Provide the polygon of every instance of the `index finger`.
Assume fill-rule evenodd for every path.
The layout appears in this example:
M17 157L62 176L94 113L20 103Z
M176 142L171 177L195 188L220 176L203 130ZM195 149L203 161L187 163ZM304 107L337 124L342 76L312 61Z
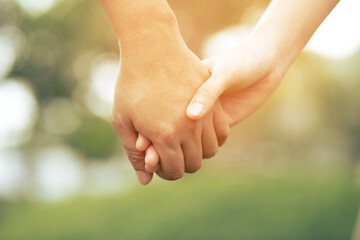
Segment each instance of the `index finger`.
M133 126L130 120L120 122L120 121L112 122L115 128L119 135L123 145L127 153L129 160L137 174L137 176L141 184L146 185L150 183L152 179L153 175L152 173L148 173L145 168L145 153L137 150L136 148L136 144L138 133Z

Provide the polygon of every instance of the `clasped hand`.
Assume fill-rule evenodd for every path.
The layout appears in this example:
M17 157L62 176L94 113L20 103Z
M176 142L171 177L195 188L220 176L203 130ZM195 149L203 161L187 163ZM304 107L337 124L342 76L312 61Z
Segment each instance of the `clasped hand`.
M287 70L320 24L337 4L339 0L327 1L283 1L272 1L247 41L241 45L202 62L188 49L181 36L175 16L166 1L135 1L129 0L113 1L101 0L118 38L121 50L121 67L115 93L115 101L112 120L120 136L132 164L137 172L140 182L146 184L150 182L154 172L164 179L174 180L183 176L184 172L196 172L201 166L202 158L211 157L216 154L218 146L223 144L229 132L229 128L240 122L259 108L279 85ZM302 16L299 22L298 16Z
M136 51L122 49L120 71L116 87L112 121L119 134L128 155L129 159L137 173L139 180L143 184L150 182L154 170L163 179L174 180L182 177L184 172L193 173L201 167L202 159L214 156L218 148L218 144L225 142L229 129L226 117L219 103L200 120L192 120L185 116L187 106L198 88L209 78L210 74L205 65L179 40L157 45L151 45L151 49L144 53L139 51L145 43L143 41L138 47L133 47ZM148 141L152 143L154 153L161 161L158 168L147 171L145 167L145 155L143 151L141 139L136 143L139 132Z
M137 173L139 180L142 184L148 184L151 180L154 173L167 180L175 180L181 178L185 172L192 173L200 169L203 158L209 158L214 156L219 148L225 141L232 126L244 119L262 105L279 84L282 77L281 69L275 69L272 65L274 61L266 52L257 41L252 40L232 50L201 62L186 46L182 41L160 42L158 46L153 45L144 53L138 50L145 46L143 41L134 51L122 50L121 66L115 92L115 100L112 121L119 134L128 155L129 159Z

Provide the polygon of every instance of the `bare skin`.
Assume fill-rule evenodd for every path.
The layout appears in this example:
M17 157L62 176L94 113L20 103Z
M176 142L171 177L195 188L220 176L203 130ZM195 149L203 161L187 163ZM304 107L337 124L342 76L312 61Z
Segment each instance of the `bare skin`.
M193 120L186 117L186 108L196 91L210 76L208 69L187 47L182 38L174 15L165 0L136 1L132 0L100 0L111 22L119 42L121 57L121 66L115 90L115 94L112 121L119 135L141 183L146 185L151 181L153 172L145 171L145 156L144 152L136 148L137 137L139 132L150 141L156 149L156 153L161 162L155 172L161 177L168 180L175 180L181 178L185 172L192 173L200 169L203 157L212 157L217 153L218 141L224 141L228 132L223 132L222 128L227 125L225 114L219 103L203 117L197 120Z
M211 73L211 77L198 89L187 109L187 118L195 120L200 119L208 113L214 106L216 102L220 103L227 117L227 125L234 126L257 110L280 84L288 69L321 23L340 0L273 0L250 37L245 44L240 45L229 51L203 61ZM138 148L146 151L146 168L152 171L157 169L160 159L156 154L156 148L143 136L139 135L139 139L144 138ZM202 109L199 111L193 110L193 105L197 109Z

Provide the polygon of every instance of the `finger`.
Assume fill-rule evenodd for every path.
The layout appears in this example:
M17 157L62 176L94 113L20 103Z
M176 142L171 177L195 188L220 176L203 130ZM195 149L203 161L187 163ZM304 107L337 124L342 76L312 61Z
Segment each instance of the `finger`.
M136 149L139 151L143 152L151 145L151 141L146 138L146 137L139 133L136 141Z
M270 97L272 93L279 85L269 86L268 79L262 79L253 85L238 92L236 97L237 101L237 107L238 111L235 115L229 114L228 117L229 126L231 127L237 124L242 121L248 117L263 105L266 100ZM224 104L223 108L225 112L229 112L233 111L230 106L228 110Z
M142 185L148 185L151 181L153 177L153 173L151 173L144 171L136 171L137 177L139 181Z
M150 183L152 179L153 175L150 173L146 172L145 167L145 163L144 159L145 155L144 152L141 152L136 149L136 142L138 135L132 124L130 120L124 121L113 121L113 124L119 135L121 139L123 145L127 153L130 162L135 170L137 174L138 179L141 184L146 185Z
M184 170L185 170L183 153L181 148L180 145L170 146L171 145L164 146L164 144L152 143L159 154L160 158L160 170L156 172L158 176L159 176L164 179L169 180L176 180L181 178L184 174Z
M194 173L198 171L201 167L202 161L202 153L201 138L201 134L197 134L199 135L196 140L195 138L193 141L189 140L184 141L182 144L182 149L184 157L185 167L185 172L190 173Z
M213 124L216 135L217 136L218 146L222 146L226 141L227 138L230 131L229 122L223 109L220 102L218 101L215 106L213 118Z
M201 138L203 153L203 157L206 158L211 158L215 156L218 150L218 142L216 134L213 123L213 117L211 114L209 117L209 121L204 121L204 128L202 133Z
M213 74L197 91L193 97L187 109L187 115L189 118L194 120L199 119L206 115L213 107L215 103L218 98L224 91L224 87L225 85L223 77L219 74Z
M152 173L153 173L159 170L160 168L160 159L159 155L153 145L151 145L146 149L145 158L145 168L147 172Z
M213 56L202 60L202 62L207 68L208 66L208 68L211 73L211 69L215 68L214 67L214 65L216 61L216 56Z

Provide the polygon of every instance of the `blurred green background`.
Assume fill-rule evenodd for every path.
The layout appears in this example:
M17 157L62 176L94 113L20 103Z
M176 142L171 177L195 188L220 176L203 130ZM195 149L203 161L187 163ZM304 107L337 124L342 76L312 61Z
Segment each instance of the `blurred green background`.
M360 146L360 31L358 27L360 16L356 11L360 6L358 0L343 0L325 22L289 71L281 86L257 113L233 129L226 144L215 158L205 162L202 170L194 175L188 175L176 182L166 182L157 178L150 186L142 187L136 181L136 177L127 160L116 133L110 123L113 89L118 69L118 46L110 25L98 1L72 0L0 0L0 239L255 239L323 239L329 240L360 239L355 235L359 198L360 169L359 164ZM170 0L170 4L178 18L183 37L193 51L202 58L207 57L229 48L246 37L270 1L199 0L187 1Z

